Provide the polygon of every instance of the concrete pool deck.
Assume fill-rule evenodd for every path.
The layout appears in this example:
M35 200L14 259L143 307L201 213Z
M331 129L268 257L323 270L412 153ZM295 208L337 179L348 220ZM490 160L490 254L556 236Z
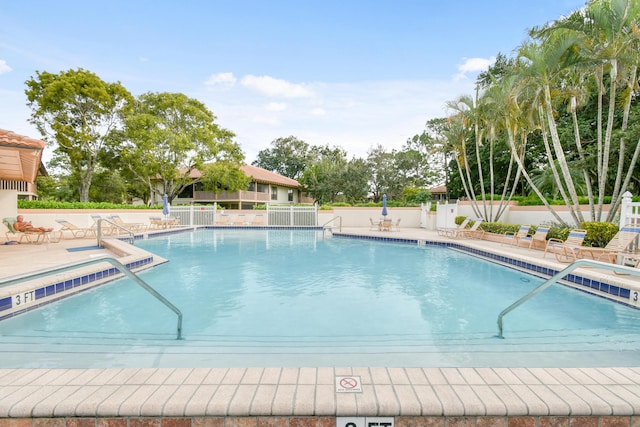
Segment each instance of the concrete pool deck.
M592 427L627 426L640 427L640 359L636 367L578 368L426 368L344 367L260 368L24 369L0 369L0 427L31 425L121 425L249 427L363 427L385 424L389 419L368 419L372 417L388 417L398 427L448 427L452 424L458 427L520 426L525 427L587 426ZM96 245L92 239L78 239L40 245L0 246L0 279L104 254L100 248L69 252L69 248ZM539 252L493 242L464 239L454 242L497 254L504 253L559 270L566 266ZM453 241L425 229L402 229L398 232L369 231L365 228L343 228L342 234L434 241ZM602 271L589 272L638 287L637 279Z

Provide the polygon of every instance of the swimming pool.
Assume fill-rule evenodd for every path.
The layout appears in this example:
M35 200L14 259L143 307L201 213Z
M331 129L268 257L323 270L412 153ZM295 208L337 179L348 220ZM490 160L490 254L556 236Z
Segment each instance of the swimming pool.
M171 261L141 274L143 278L184 312L183 340L175 340L175 315L131 282L123 279L0 323L0 364L4 367L152 367L309 366L506 366L635 366L640 355L640 311L561 286L554 286L512 312L505 323L505 340L495 339L497 313L541 282L539 278L446 248L348 239L326 238L318 231L216 229L182 233L140 241L135 244Z

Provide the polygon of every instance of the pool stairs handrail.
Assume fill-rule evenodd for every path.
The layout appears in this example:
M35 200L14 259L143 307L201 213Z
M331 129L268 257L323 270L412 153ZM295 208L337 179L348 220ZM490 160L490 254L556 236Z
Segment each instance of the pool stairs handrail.
M107 262L113 265L122 273L139 285L171 310L178 316L177 333L177 340L182 339L182 324L183 314L178 308L152 287L144 281L137 275L116 259L111 257L101 257L96 259L82 261L36 272L23 275L6 280L0 281L0 287L12 285L31 280L46 277L55 273L59 273L68 271L89 265Z
M334 226L330 226L328 225L337 219L339 220L339 224L338 228L341 233L342 229L342 217L340 216L335 216L328 221L323 224L322 227L323 231L326 230L328 230L332 232L332 228L333 230Z
M97 237L97 245L102 247L102 222L106 222L115 227L124 231L128 234L128 239L129 243L133 245L135 241L135 235L133 231L109 219L103 218L99 218L96 223L97 231L96 235Z
M640 276L640 269L621 265L586 259L581 259L576 261L551 277L541 284L500 312L497 320L499 333L497 338L503 338L503 317L510 312L531 298L557 282L566 276L574 270L581 267L595 267L633 276Z

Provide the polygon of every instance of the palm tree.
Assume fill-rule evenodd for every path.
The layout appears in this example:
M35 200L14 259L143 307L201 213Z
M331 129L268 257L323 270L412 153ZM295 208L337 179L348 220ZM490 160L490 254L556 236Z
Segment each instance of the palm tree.
M567 18L555 22L543 28L533 30L532 35L544 42L560 37L568 37L574 39L575 45L565 52L565 58L569 56L577 62L573 63L589 71L596 84L598 105L597 128L597 167L598 189L598 208L594 219L601 220L605 193L609 179L609 166L612 149L612 138L614 130L614 121L617 105L623 105L623 117L616 175L612 191L612 205L606 220L611 221L620 202L620 194L625 192L631 178L631 174L640 153L640 147L636 145L632 158L625 173L626 140L624 136L627 126L633 91L637 89L637 69L639 60L640 36L638 29L640 22L640 2L636 0L592 0L583 11L577 11ZM606 126L603 131L605 93L608 89L608 103L606 121ZM617 92L620 82L625 87L620 97ZM622 175L626 177L622 183Z

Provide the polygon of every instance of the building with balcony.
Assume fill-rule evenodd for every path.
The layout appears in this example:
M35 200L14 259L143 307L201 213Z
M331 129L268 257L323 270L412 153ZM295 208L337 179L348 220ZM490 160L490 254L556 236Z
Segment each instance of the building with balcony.
M171 203L175 205L195 203L206 204L216 203L227 209L253 209L256 205L277 204L296 204L313 203L313 199L305 196L298 181L252 165L242 165L241 169L251 180L248 189L243 191L214 193L209 191L203 191L201 183L197 182L183 190ZM200 171L194 170L189 174L194 180L201 177Z

